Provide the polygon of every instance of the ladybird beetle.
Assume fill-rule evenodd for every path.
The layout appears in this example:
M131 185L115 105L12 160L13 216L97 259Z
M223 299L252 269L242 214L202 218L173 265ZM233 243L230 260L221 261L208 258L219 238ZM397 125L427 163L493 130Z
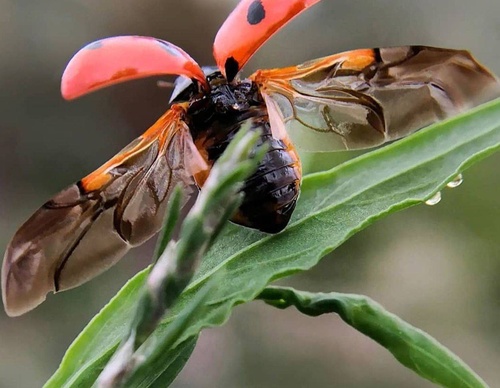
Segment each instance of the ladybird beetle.
M103 39L85 46L71 59L62 77L61 90L64 98L71 99L119 82L156 75L178 75L168 110L151 128L98 169L53 197L31 216L15 235L6 250L2 272L2 294L6 313L13 317L27 312L45 300L46 294L76 287L110 267L132 247L143 243L159 231L172 188L177 185L202 187L210 169L244 123L261 132L261 143L268 143L269 149L257 170L244 184L245 199L231 221L269 233L278 233L288 224L300 192L301 164L294 144L311 151L330 151L373 147L407 135L423 127L500 95L499 80L465 51L420 46L362 49L337 54L286 68L258 71L246 78L239 78L240 71L262 44L289 21L320 0L242 0L223 24L216 36L213 49L216 67L201 67L184 51L171 43L150 37L124 36Z

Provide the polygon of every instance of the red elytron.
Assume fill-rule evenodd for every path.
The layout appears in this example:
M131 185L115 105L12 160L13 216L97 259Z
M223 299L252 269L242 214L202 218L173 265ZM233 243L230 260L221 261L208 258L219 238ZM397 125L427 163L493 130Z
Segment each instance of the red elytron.
M177 184L202 187L210 169L244 122L259 130L269 149L257 172L244 184L245 199L232 221L270 233L280 232L289 222L300 191L301 173L300 160L291 141L308 150L329 151L372 147L407 135L427 125L500 95L499 80L465 51L417 46L356 50L326 57L288 68L258 71L246 79L239 79L240 70L263 43L290 20L320 0L242 0L218 32L214 45L214 55L217 67L202 68L185 52L171 43L148 37L126 36L103 39L81 49L69 63L62 78L62 95L69 100L119 82L153 75L178 74L169 109L151 128L101 167L48 201L18 230L7 248L2 271L2 292L5 309L10 316L20 315L41 303L49 291L55 292L78 286L111 266L133 246L143 243L159 230L171 190Z

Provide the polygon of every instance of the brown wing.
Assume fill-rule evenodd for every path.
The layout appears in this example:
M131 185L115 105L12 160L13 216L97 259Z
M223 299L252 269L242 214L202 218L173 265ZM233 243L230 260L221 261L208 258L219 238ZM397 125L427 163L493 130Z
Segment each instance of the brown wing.
M257 71L250 78L257 83L268 107L271 121L280 130L286 130L299 147L313 151L331 151L372 147L407 135L423 127L477 105L500 95L500 81L480 64L466 51L418 46L355 50L304 63L295 67Z
M10 243L5 254L2 272L2 294L6 311L11 316L19 315L35 307L43 301L49 291L59 291L78 286L107 269L121 258L131 246L141 244L155 234L160 228L170 192L177 183L186 187L191 184L192 165L185 165L197 160L191 157L193 150L191 137L183 119L184 109L179 105L175 105L146 132L97 170L58 194L40 208L17 232Z

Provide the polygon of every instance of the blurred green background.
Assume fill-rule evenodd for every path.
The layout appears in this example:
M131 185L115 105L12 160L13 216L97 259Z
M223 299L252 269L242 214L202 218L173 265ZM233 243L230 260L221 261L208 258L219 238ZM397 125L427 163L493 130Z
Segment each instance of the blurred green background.
M46 199L94 169L146 129L166 109L170 91L156 87L156 81L151 79L120 85L67 104L59 95L59 77L73 53L90 41L111 35L136 34L160 37L181 46L201 64L212 64L211 45L218 28L238 1L234 0L43 0L0 0L0 247L4 248L20 224ZM500 386L500 336L497 324L500 318L500 241L499 177L500 153L466 171L462 187L444 190L442 203L433 207L421 205L387 218L355 236L311 271L286 280L286 284L313 291L340 291L366 294L411 323L429 332L461 357L492 386ZM204 331L191 359L173 386L178 387L428 387L432 386L398 364L387 352L331 315L308 319L294 310L278 311L257 302L237 307L230 321L223 327ZM496 0L413 0L329 1L317 5L272 38L255 56L244 71L246 75L258 68L286 66L353 48L414 44L420 44L469 49L487 66L500 75L500 2ZM39 387L57 367L65 350L82 328L128 278L149 262L153 241L129 254L119 265L81 288L50 297L43 305L23 317L12 319L0 312L0 387ZM317 169L353 156L340 154L305 157L305 164Z

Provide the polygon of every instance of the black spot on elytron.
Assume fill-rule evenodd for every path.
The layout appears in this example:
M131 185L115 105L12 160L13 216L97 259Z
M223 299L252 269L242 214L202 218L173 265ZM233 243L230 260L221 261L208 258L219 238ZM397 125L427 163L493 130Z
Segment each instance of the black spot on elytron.
M227 58L224 66L227 80L231 82L237 74L239 70L239 64L232 56L228 58Z
M178 49L174 47L169 43L168 42L157 39L155 40L160 44L160 48L161 47L171 55L177 57L181 56L181 54Z
M86 49L91 50L95 50L100 48L104 45L103 44L102 40L97 40L99 41L96 41L87 45L85 48Z
M249 24L254 25L259 24L265 17L265 10L260 0L256 0L251 3L248 9L247 16L247 20Z

